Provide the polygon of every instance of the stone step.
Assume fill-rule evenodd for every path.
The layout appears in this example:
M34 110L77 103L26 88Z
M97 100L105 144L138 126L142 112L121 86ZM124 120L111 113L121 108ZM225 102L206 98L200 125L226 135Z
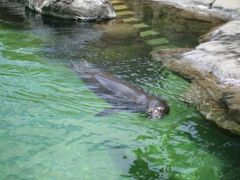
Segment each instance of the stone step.
M117 16L125 16L134 15L136 14L132 11L120 11L115 13L117 13Z
M148 30L140 32L140 37L144 38L149 37L155 36L160 34L159 33L155 31L151 30Z
M120 5L120 4L124 5L124 1L118 0L112 0L111 2L113 6L116 5Z
M147 44L151 46L160 46L169 44L169 40L165 38L159 38L157 39L153 39L145 41L146 43Z
M115 11L127 10L129 8L125 5L115 5L117 6L113 6Z
M140 23L138 24L134 24L133 27L139 29L145 28L149 28L150 26L144 23Z
M131 18L127 18L121 19L124 21L122 22L129 23L135 23L140 21L141 20L134 17L129 17Z

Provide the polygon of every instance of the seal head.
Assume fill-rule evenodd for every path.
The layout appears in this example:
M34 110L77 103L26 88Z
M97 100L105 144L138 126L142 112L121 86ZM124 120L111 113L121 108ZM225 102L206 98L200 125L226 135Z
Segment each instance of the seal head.
M154 98L155 99L151 99L148 101L147 108L147 112L150 118L154 119L161 118L169 113L170 109L166 102L163 100L158 99Z

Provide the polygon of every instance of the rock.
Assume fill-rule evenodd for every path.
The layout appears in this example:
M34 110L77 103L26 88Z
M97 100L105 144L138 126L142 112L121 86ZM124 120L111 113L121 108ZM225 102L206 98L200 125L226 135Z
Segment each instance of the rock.
M240 135L239 105L238 103L238 107L237 108L236 101L236 100L232 94L227 97L223 94L221 89L216 87L213 82L203 79L205 80L202 80L194 81L191 86L188 92L184 95L185 101L189 103L194 104L199 111L204 115L206 119L214 122L220 127L227 130ZM227 101L224 104L223 101ZM235 98L240 98L238 97L240 96L236 97ZM239 103L239 99L238 102Z
M155 1L175 6L195 18L206 19L210 19L214 17L229 21L222 26L216 27L210 32L204 35L199 38L201 44L199 45L193 50L180 54L175 49L166 51L156 50L153 53L153 57L162 62L168 68L180 74L186 78L192 80L193 83L189 91L184 96L185 101L194 105L205 117L205 118L214 122L220 127L240 135L240 19L240 0L218 0L212 1L214 0L153 0ZM210 9L210 5L213 2L213 3Z
M151 46L160 46L164 45L169 44L169 40L165 38L156 38L158 39L147 40L146 43Z
M212 5L213 9L214 7L228 10L229 11L235 10L239 10L240 6L240 4L239 0L229 0L231 1L227 0L229 1L223 0L217 0L213 3L213 7Z
M48 15L60 18L77 20L84 21L89 21L101 19L108 19L115 18L116 14L114 10L110 1L108 0L26 0L26 6L32 10L42 14L44 15Z
M212 5L210 9L210 4L214 1L212 0L152 0L154 1L166 4L175 6L176 7L184 10L188 12L191 12L196 15L196 17L200 16L201 17L205 17L205 19L215 17L225 20L229 20L238 19L240 18L240 1L238 0L227 0L229 1L223 0L216 0Z
M223 84L235 86L240 86L240 41L239 43L240 35L240 21L231 21L211 33L209 41L199 45L196 49L187 53L183 54L183 58L186 63L191 64L192 67L200 71L206 71L216 76L219 82Z
M151 53L154 58L157 59L161 59L165 61L170 60L177 57L181 56L183 53L188 52L193 49L189 48L176 48L164 49L160 46L161 47L156 47Z
M173 55L176 54L176 58L170 57L169 61L164 60L163 62L165 66L189 79L193 80L193 84L189 91L185 96L185 101L196 106L199 111L205 116L205 118L214 122L223 129L226 129L235 133L240 134L240 41L239 43L240 35L240 21L231 21L207 34L208 41L197 46L196 49L182 54L181 55L177 54L178 51L173 49ZM165 57L166 52L158 51L154 53L154 57L161 61ZM168 50L167 52L172 52Z
M226 108L227 106L227 111L230 115L232 119L236 119L235 120L239 125L240 123L240 94L239 89L227 89L227 91L226 89L224 93L223 91L223 97L222 95L221 101L225 106Z
M178 56L174 58L166 60L162 58L162 54L161 51L158 55L154 54L154 57L161 61L167 68L172 70L180 74L186 78L192 80L192 84L188 92L184 93L183 100L186 102L195 106L199 112L201 112L207 120L209 120L215 123L220 127L227 130L240 135L240 88L236 87L231 87L217 83L216 77L209 73L205 72L199 71L194 68L189 64L186 63L180 59L175 58L182 58Z

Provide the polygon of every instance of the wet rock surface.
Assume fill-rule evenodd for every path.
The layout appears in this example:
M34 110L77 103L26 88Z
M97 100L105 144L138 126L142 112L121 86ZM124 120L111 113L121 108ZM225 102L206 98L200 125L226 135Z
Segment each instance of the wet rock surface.
M69 19L89 21L101 19L110 19L115 17L116 15L111 3L109 0L26 0L26 6L30 9L44 15L50 15L59 18Z
M234 88L230 88L232 89L225 89L222 96L221 101L227 108L227 111L238 124L240 124L240 93L240 89Z
M159 59L168 68L174 71L191 80L192 84L188 91L183 96L183 101L195 106L204 116L208 120L212 121L222 128L230 131L237 134L240 134L240 88L238 87L224 85L218 83L216 77L209 73L196 70L190 64L186 64L181 58L182 57L179 53L179 50L177 49L176 53L172 53L167 60L162 57L162 53L153 52L155 59Z
M229 85L236 86L240 86L240 27L240 21L232 21L227 23L211 33L209 37L209 41L201 44L194 50L187 53L183 54L183 60L190 65L198 70L202 71L206 71L216 76L219 82L219 83Z
M195 49L180 53L178 49L169 51L154 51L153 56L157 59L164 61L165 66L189 79L193 81L192 87L190 88L189 92L185 94L184 99L187 102L195 105L200 112L209 120L214 121L219 126L235 133L240 134L240 1L236 0L227 1L221 0L211 1L213 0L183 0L179 1L175 0L154 0L163 3L170 4L182 9L191 15L192 18L201 18L207 20L215 17L230 21L223 25L215 28L214 30L199 38L200 45L198 45ZM166 52L172 52L167 54L167 59L166 56Z
M208 18L214 17L226 20L240 19L240 1L236 0L228 0L230 1L222 0L215 0L217 1L209 0L152 0L161 3L172 5L178 8L191 12L196 16Z

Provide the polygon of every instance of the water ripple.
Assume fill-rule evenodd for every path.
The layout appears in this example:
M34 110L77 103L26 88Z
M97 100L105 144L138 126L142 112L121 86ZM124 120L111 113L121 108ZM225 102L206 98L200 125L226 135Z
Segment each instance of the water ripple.
M139 32L133 31L129 24L123 26L121 22L115 21L108 23L93 24L79 23L67 23L62 21L43 19L39 16L27 16L22 8L23 6L13 2L7 4L0 1L0 124L0 179L32 179L40 177L44 179L95 179L121 179L125 178L136 179L219 179L225 174L234 177L239 174L239 153L239 138L235 138L221 131L210 123L206 122L203 118L195 109L181 102L181 95L189 88L189 83L173 73L163 68L160 63L153 60L149 54L151 48L147 47L142 40L138 38ZM171 108L170 114L161 120L153 121L138 113L130 113L124 110L106 116L96 116L100 111L113 106L90 90L77 74L70 69L68 65L71 61L77 61L86 60L102 70L109 72L120 78L143 88L151 94L162 97L167 100ZM149 6L140 6L139 2L129 0L128 4L134 2L139 11L151 15L148 10ZM118 29L124 32L119 33Z

